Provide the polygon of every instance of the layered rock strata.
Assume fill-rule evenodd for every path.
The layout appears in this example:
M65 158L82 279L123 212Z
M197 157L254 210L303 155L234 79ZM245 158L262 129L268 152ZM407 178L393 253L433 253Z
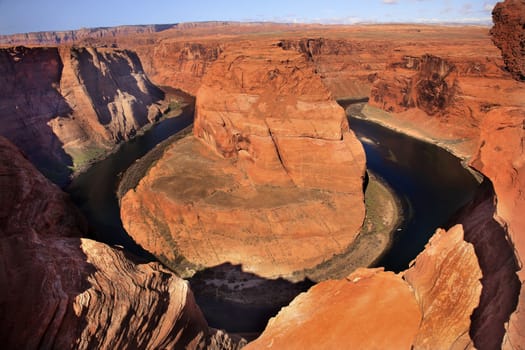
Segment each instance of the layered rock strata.
M316 265L348 247L354 240L363 221L364 211L362 183L365 169L363 148L348 127L344 112L334 101L304 56L294 51L285 51L271 43L258 44L242 43L230 48L210 68L197 95L194 135L172 145L139 183L121 199L121 214L125 228L135 240L185 275L191 275L196 270L228 262L263 277L292 276L294 272Z
M385 348L406 349L466 348L472 345L468 334L471 313L478 303L481 287L479 280L481 274L473 246L463 240L462 226L455 226L447 232L442 230L437 232L423 251L408 270L398 275L378 269L358 269L345 279L321 282L296 298L288 307L282 309L276 317L272 319L260 337L248 345L246 349L278 348L297 349L320 348L339 348L343 347L377 349ZM457 288L459 283L465 288Z
M0 342L7 348L43 349L58 348L62 349L162 348L201 348L213 343L219 348L228 343L233 349L236 345L227 336L212 334L195 301L187 283L159 264L141 262L119 250L80 236L86 233L85 222L69 202L66 195L46 179L4 138L0 136L0 197L2 205L0 212L0 304Z
M60 183L64 182L72 168L77 169L85 165L94 158L99 157L120 142L132 136L144 125L161 117L163 93L149 82L143 71L137 55L130 51L113 49L77 48L36 48L16 47L0 50L0 69L1 73L0 96L0 134L8 138L24 151L34 164L49 177Z

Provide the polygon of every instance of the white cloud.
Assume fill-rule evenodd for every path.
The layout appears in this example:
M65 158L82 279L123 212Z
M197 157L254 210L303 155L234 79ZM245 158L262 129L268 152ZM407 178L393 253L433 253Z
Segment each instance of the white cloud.
M392 4L396 4L399 2L396 0L383 0L383 3L385 4L394 5Z
M488 12L492 12L493 9L495 5L494 3L484 3L483 9Z

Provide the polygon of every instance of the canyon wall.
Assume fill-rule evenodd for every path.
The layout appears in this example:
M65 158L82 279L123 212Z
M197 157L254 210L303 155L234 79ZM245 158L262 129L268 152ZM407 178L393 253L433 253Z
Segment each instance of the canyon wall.
M86 223L62 191L38 172L9 141L0 136L0 199L3 204L0 210L0 306L2 310L0 317L0 340L5 348L45 349L58 348L63 349L168 348L181 347L191 349L203 348L210 344L218 348L236 348L236 343L223 334L210 330L195 301L187 283L159 264L141 261L119 249L81 237L87 233Z
M325 85L333 95L335 99L365 99L369 96L372 83L376 78L377 72L383 70L385 65L384 54L393 48L388 42L377 41L369 43L365 41L348 39L312 38L304 38L297 40L282 40L277 44L285 50L297 50L314 63L316 70Z
M197 95L194 135L183 139L170 146L159 160L151 166L143 179L121 199L121 214L124 226L135 240L183 275L192 275L195 271L227 262L242 266L243 270L268 278L283 276L295 280L305 277L300 272L307 267L313 267L347 248L354 240L362 224L364 215L363 184L365 161L363 148L349 129L344 112L335 102L314 71L314 67L300 53L284 50L270 41L257 42L239 42L227 47L207 71Z
M136 48L137 52L141 59L145 71L150 79L158 86L166 86L175 87L188 93L195 96L201 84L203 76L212 63L217 60L223 49L223 43L219 40L202 40L199 38L195 41L191 41L172 39L168 38L160 41L153 46L140 46Z
M18 146L44 174L58 183L64 184L72 170L78 170L94 159L104 154L119 142L133 136L143 126L159 118L162 114L164 93L150 83L144 73L140 61L135 53L126 50L65 47L59 48L37 48L15 47L0 50L0 133Z

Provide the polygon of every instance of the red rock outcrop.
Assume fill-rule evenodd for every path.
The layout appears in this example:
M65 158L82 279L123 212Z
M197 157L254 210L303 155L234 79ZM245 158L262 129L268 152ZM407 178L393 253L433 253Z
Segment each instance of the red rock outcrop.
M138 129L161 115L163 93L151 84L143 72L139 59L133 52L115 49L73 48L36 48L16 47L0 50L0 121L0 134L8 138L25 152L34 164L49 177L59 183L66 182L71 167L78 169L94 158L102 155L117 143L134 135Z
M478 303L481 287L479 280L481 274L472 245L464 241L461 226L456 226L447 232L442 230L435 234L425 249L416 259L414 264L405 272L399 275L377 269L358 269L344 280L326 281L318 284L305 293L300 295L287 307L282 309L278 315L272 319L260 337L248 345L247 349L279 348L296 349L326 348L407 349L434 349L467 348L472 344L468 334L471 313Z
M471 164L492 180L497 197L496 214L496 220L505 228L509 235L520 267L518 274L521 281L521 290L517 308L511 317L503 344L505 348L516 349L525 341L523 334L525 327L525 318L523 314L523 299L525 274L523 270L523 257L525 253L525 241L523 233L525 229L525 220L522 213L525 208L525 200L522 190L525 186L525 173L524 169L525 157L523 146L525 138L524 130L525 120L525 112L523 108L508 107L495 109L488 113L482 124L481 141L478 153Z
M519 329L524 329L521 313L522 306L518 303L519 283L514 272L521 267L516 265L516 259L521 266L523 225L519 213L510 214L514 209L521 210L520 195L523 183L520 179L520 168L522 153L524 99L522 83L512 80L510 74L500 69L502 65L491 50L491 46L487 44L474 53L464 49L445 54L441 59L446 61L448 66L454 66L452 73L455 89L451 104L444 104L434 112L417 104L417 97L422 93L413 88L414 82L421 78L421 68L411 55L393 61L386 72L375 83L370 103L394 112L388 116L368 109L366 113L374 119L391 127L440 144L465 159L471 158L470 164L493 182L497 203L495 210L489 197L484 204L471 205L460 220L465 226L465 239L474 244L483 275L483 289L480 302L473 315L470 334L476 347L498 348L503 338L505 347L524 343ZM429 83L443 74L438 64L425 74ZM509 320L509 316L516 307L518 302L517 311L511 316L507 334L503 328ZM445 84L436 91L444 91ZM524 281L520 271L519 280ZM438 108L440 103L432 103ZM416 103L404 103L412 100ZM497 223L491 219L495 216Z
M386 42L378 42L368 43L363 40L353 40L331 39L322 37L296 40L283 40L278 44L285 49L293 49L302 53L315 64L316 70L323 82L336 99L363 99L369 96L371 86L377 72L384 69L385 61L383 56L388 52L390 44Z
M418 256L412 266L405 272L403 277L413 288L415 297L422 311L422 319L413 343L414 349L464 349L473 345L468 333L470 329L472 311L478 306L482 287L480 281L482 275L474 249L473 245L463 240L463 229L460 225L452 227L449 231L439 230L432 237L422 253Z
M161 41L153 47L147 46L141 47L137 47L137 52L150 79L157 85L175 87L195 96L201 84L203 76L212 63L218 58L223 49L220 41L211 40L195 41L190 42L173 39L166 39Z
M67 196L40 174L18 151L10 142L0 136L0 197L2 205L0 212L0 316L0 341L5 348L47 349L54 348L103 349L126 348L202 348L221 339L210 332L204 319L194 300L188 284L157 263L141 262L121 251L91 240L78 237L86 232L84 221L67 200ZM235 343L228 343L234 349Z
M364 213L362 185L365 161L362 147L348 127L344 112L334 101L304 56L294 51L285 51L270 42L260 44L240 43L227 49L208 71L197 95L194 135L172 145L133 190L129 191L121 200L121 213L124 226L135 240L185 275L194 273L195 269L215 266L227 262L264 277L286 276L291 279L293 273L318 264L347 248L353 241L362 224Z
M503 58L507 67L515 79L525 81L525 0L506 0L497 3L492 12L492 17L494 24L490 32L493 42L501 51Z

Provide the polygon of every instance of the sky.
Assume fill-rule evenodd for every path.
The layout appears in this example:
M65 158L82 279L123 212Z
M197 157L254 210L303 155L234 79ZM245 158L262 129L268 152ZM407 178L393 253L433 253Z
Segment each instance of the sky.
M491 23L491 12L496 1L474 0L318 0L263 0L225 1L215 0L151 0L147 1L125 0L0 0L0 34L9 34L39 31L68 30L83 28L136 24L165 24L187 22L216 20L225 21L260 21L338 24L411 22L412 23L463 23L487 25Z

